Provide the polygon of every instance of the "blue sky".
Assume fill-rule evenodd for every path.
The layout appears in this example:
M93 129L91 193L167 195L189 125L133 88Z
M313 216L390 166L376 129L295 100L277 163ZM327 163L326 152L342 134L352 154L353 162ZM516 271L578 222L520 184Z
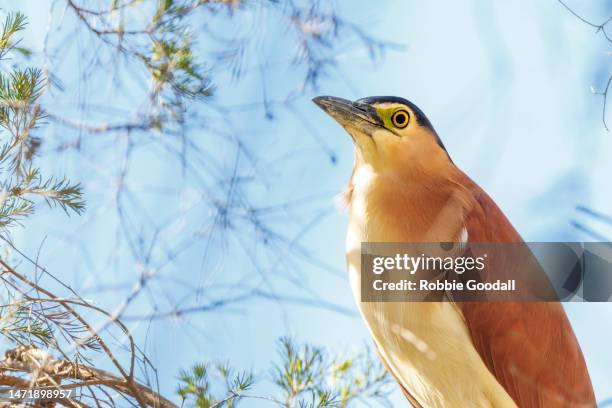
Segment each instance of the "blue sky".
M295 271L282 252L275 261L270 250L256 248L274 289L295 296L311 296L342 306L348 314L325 309L260 300L212 314L198 314L180 320L129 323L158 366L162 391L173 392L177 371L196 360L228 359L238 367L264 370L275 356L275 339L286 334L340 351L369 348L368 334L358 315L343 271L346 216L333 205L333 198L348 180L352 165L353 149L347 134L310 102L311 97L323 93L351 99L373 95L398 95L412 100L428 115L457 165L480 184L501 207L527 241L565 241L590 239L572 226L571 221L591 222L574 209L581 204L612 215L612 186L608 180L612 170L612 134L606 132L601 121L602 99L592 94L590 88L601 89L609 73L610 45L570 14L557 1L478 2L469 0L414 2L394 0L374 3L363 1L337 1L338 7L352 21L365 25L369 34L402 45L372 64L364 50L349 43L339 54L337 67L321 82L319 91L309 91L290 106L272 105L275 121L267 120L261 106L233 111L234 131L244 135L247 145L258 156L255 164L241 157L241 171L262 176L264 182L247 188L250 196L258 205L275 205L308 196L319 197L314 202L288 210L275 224L279 230L293 237L310 223L314 225L299 236L301 245L332 268L322 269L300 261ZM106 190L111 184L92 162L68 153L43 161L44 168L64 172L74 179L90 177L86 185L91 212L99 216L70 221L44 211L16 241L33 254L46 236L42 257L53 271L76 287L90 289L100 284L129 283L138 278L128 257L109 264L107 257L115 223L113 210L105 211ZM612 336L612 304L566 304L566 309L585 353L598 399L612 397L612 358L607 347ZM251 259L244 255L233 238L227 243L215 243L203 262L203 246L196 245L172 270L189 282L260 282ZM283 99L301 74L276 61L286 61L287 40L282 38L283 27L260 27L264 49L251 51L270 66L263 75L270 100ZM180 172L175 163L159 160L159 152L148 148L139 151L129 181L138 187L172 185ZM218 103L230 109L261 99L261 75L249 69L239 83L222 73L216 79ZM142 196L147 209L171 216L173 207L188 206L193 198L193 187L187 179L176 186L177 197ZM26 43L40 52L48 19L46 2L30 0L20 5L32 21ZM576 2L572 6L597 22L612 11L605 1ZM203 136L206 148L226 167L235 162L232 147ZM87 89L106 101L116 93L111 82L92 82ZM106 291L102 297L91 290L92 299L112 309L126 293ZM73 76L78 63L73 54L57 65L65 77ZM47 103L62 110L75 95L47 95ZM188 232L193 219L207 214L191 214L172 233L177 239ZM117 159L115 148L96 153L96 160L111 162ZM129 309L132 314L150 311L151 301L146 298ZM42 132L52 138L63 130L50 126ZM611 226L593 225L603 234L612 235ZM287 277L299 275L300 285L294 285ZM87 247L88 258L75 247ZM149 296L162 296L159 287ZM245 232L245 240L258 240ZM14 6L2 1L4 10ZM118 99L119 106L131 101ZM75 22L65 16L67 26Z

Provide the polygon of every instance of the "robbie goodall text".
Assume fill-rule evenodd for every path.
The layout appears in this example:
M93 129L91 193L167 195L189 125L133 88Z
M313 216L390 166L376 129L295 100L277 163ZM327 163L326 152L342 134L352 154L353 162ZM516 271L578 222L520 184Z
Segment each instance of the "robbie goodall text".
M466 283L462 282L443 280L437 280L433 282L421 278L418 282L404 279L397 282L386 282L382 279L378 279L373 282L372 288L377 291L402 291L409 290L432 291L460 291L465 290L486 291L490 290L497 291L511 291L516 289L516 281L512 279L506 281L486 282L479 282L474 279L468 280Z

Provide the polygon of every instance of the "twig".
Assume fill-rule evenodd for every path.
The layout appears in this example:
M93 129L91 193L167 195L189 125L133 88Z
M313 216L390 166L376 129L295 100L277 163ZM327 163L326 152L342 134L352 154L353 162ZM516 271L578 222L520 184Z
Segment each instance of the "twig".
M584 23L596 29L596 34L601 32L607 41L612 44L612 37L607 33L606 29L606 25L612 21L612 16L606 19L603 23L599 24L594 23L590 21L583 17L568 6L565 2L561 0L557 0L564 8L574 16ZM596 95L602 96L603 100L602 115L602 121L606 130L606 131L610 132L606 119L607 104L608 94L612 81L612 73L608 79L604 90L599 92L592 89L592 93Z
M45 373L61 380L65 379L82 381L83 383L58 386L28 387L36 390L51 389L70 389L76 386L97 385L102 385L121 393L129 395L142 402L144 406L163 408L176 408L175 404L143 385L135 382L128 383L125 379L116 376L106 371L89 366L74 363L64 360L40 361L33 357L32 348L23 348L15 353L7 353L10 357L0 362L0 371L22 372L31 374L41 369ZM0 385L13 385L2 382L4 377L0 377ZM16 355L16 358L11 358Z

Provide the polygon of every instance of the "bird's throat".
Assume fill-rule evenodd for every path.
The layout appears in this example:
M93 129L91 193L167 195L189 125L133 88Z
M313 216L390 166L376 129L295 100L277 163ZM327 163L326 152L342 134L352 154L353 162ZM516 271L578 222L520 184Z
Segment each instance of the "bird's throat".
M372 167L366 164L356 165L349 187L349 217L355 231L359 231L361 242L447 242L456 240L464 227L464 219L474 203L466 192L458 188L452 179L429 178L423 175L413 179L395 177L376 172Z

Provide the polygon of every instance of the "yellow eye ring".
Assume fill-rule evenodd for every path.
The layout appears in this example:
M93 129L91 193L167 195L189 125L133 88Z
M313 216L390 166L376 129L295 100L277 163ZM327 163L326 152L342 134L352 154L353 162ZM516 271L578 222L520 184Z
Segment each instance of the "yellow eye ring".
M392 124L397 128L402 129L406 127L408 125L410 116L409 113L405 110L399 110L392 115L391 120Z

